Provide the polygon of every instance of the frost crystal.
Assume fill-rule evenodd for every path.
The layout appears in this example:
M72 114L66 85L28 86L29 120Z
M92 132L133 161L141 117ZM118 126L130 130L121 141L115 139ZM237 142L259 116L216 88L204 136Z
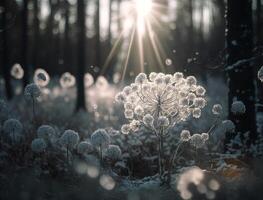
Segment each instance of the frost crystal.
M122 92L118 93L116 96L116 101L124 104L125 112L125 117L130 120L136 120L146 127L157 133L161 130L163 131L167 131L176 124L187 120L191 115L198 119L201 115L201 109L206 106L206 101L204 97L206 90L201 86L197 85L197 81L194 76L184 77L182 73L178 72L173 75L169 74L158 73L152 72L149 76L149 80L146 75L147 74L141 73L135 78L135 82L130 85L125 87ZM128 124L122 126L122 132L127 135L132 129Z
M187 130L183 130L180 135L180 139L185 142L189 141L191 138L190 132Z
M121 159L122 155L122 153L120 147L116 145L109 145L109 146L106 151L106 155L109 159L113 160L117 160Z
M246 112L246 108L243 102L241 101L234 101L232 104L231 108L231 112L234 114L238 115L243 114Z
M55 131L51 126L47 125L43 125L39 127L37 131L37 135L39 138L48 139L46 140L51 139L49 138L55 135Z
M24 75L24 71L20 64L17 64L17 63L13 65L11 69L11 73L10 71L11 76L15 78L16 79L22 79Z
M40 138L37 138L33 140L31 144L31 148L33 152L38 153L44 152L47 147L47 145L44 139Z
M215 115L221 115L222 113L223 108L222 107L220 104L215 104L212 109L212 113Z
M62 75L60 79L60 84L62 87L63 88L69 88L74 86L76 81L75 77L71 74L71 73L67 72L63 74Z
M77 145L79 141L79 137L78 133L72 130L66 130L63 134L60 139L62 145L66 146L67 148L72 149Z
M39 68L38 70L37 68L34 74L34 83L35 83L41 87L43 87L47 86L50 80L49 74L43 69Z
M263 81L263 66L259 69L258 74L258 78L262 83Z
M24 93L24 97L25 95L26 100L30 101L32 100L36 100L39 96L40 98L41 93L40 88L34 83L30 83L32 84L28 84L25 88Z
M92 145L96 146L97 147L107 147L110 143L110 137L108 133L107 134L106 130L102 129L99 129L95 131L91 136L91 141Z
M77 147L77 149L78 153L83 154L87 154L92 152L93 151L93 147L91 143L86 141L83 141L79 143Z

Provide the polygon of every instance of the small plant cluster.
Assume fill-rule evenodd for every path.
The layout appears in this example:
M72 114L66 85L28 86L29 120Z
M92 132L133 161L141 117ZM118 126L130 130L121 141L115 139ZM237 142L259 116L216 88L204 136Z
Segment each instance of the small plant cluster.
M251 144L249 148L244 148L248 140L248 135L235 134L235 124L230 120L225 120L223 116L223 108L221 104L209 105L206 89L200 85L194 76L186 76L182 73L178 72L174 74L152 73L148 76L141 72L135 79L134 83L127 86L115 96L115 92L111 92L116 100L108 110L111 126L106 128L100 119L103 114L99 112L99 108L103 103L98 103L111 87L104 77L99 77L96 83L90 74L85 74L85 86L94 103L88 107L94 109L86 115L80 113L66 120L61 115L58 119L62 121L58 125L47 117L43 119L40 118L41 114L41 104L48 105L43 96L50 96L59 106L61 101L58 92L64 92L63 102L67 102L73 97L65 93L75 85L76 80L74 76L67 72L62 75L59 81L61 87L50 89L46 88L50 81L48 73L42 69L37 69L34 75L34 82L24 87L24 98L33 119L29 120L22 115L18 118L13 115L11 109L4 101L0 100L0 125L1 146L10 156L15 163L15 157L20 157L25 165L39 165L44 170L52 174L65 173L72 169L81 174L88 174L91 178L98 177L100 172L108 171L124 180L127 176L131 180L157 174L161 183L173 184L177 180L177 188L182 198L187 199L192 197L185 183L193 183L198 186L204 181L204 172L199 168L192 168L177 179L172 175L180 173L183 166L187 167L196 165L200 166L204 163L216 162L216 170L225 169L227 165L224 159L230 155L234 155L239 159L249 154L258 157L262 156L262 148L263 140L260 136L255 144ZM214 118L214 122L209 129L198 133L186 123L191 121L198 122L199 118L206 117L208 111ZM242 115L247 111L243 102L235 99L230 109L234 115ZM100 180L102 186L111 190L115 187L115 183L112 176L104 174ZM219 183L213 179L207 184L206 197L211 197L219 188ZM13 66L11 74L14 78L19 79L23 78L23 70L19 64ZM231 138L227 148L227 154L223 154L226 136ZM103 95L97 95L92 88L96 86L96 90L103 91ZM85 127L70 121L84 121ZM120 104L124 106L124 111L116 111ZM48 116L57 115L50 111ZM63 110L69 104L62 104ZM215 171L207 166L207 170ZM125 120L121 119L124 114ZM25 111L25 106L21 110Z

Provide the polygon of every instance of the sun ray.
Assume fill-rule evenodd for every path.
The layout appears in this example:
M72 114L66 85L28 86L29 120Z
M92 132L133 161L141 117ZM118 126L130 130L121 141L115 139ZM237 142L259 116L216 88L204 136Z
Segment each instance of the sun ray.
M125 62L125 64L123 70L121 81L123 81L125 77L126 72L128 64L131 51L132 46L134 39L136 28L134 25L133 28L131 35L128 49L127 56Z

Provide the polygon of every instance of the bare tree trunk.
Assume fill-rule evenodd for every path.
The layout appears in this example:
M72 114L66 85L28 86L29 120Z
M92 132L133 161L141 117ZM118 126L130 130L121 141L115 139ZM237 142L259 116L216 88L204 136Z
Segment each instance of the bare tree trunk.
M261 0L257 0L257 4L256 17L256 21L257 37L257 44L261 44L262 40L261 29L261 9L262 11L261 6Z
M86 110L85 101L85 90L84 83L85 63L85 17L85 5L84 0L79 0L77 1L78 23L78 61L77 80L77 101L76 110L78 110L82 109Z
M97 66L100 71L101 69L101 55L100 38L100 0L96 0L96 12L95 25L95 29L96 33L95 38L96 48L95 46L96 51L96 55L95 62L96 68ZM95 72L94 77L96 79L98 75L99 74Z
M24 74L23 81L25 87L29 82L30 78L30 76L27 59L28 45L28 0L23 0L22 21L22 45L21 62L22 66L24 70Z
M0 32L2 36L3 46L2 50L1 48L2 62L2 67L1 67L3 71L3 77L5 81L6 98L9 100L11 99L13 95L10 80L11 80L10 71L10 67L8 50L7 35L8 37L7 30L7 1L9 0L4 0L0 2L0 6L4 8L5 9L4 12L2 12L0 20L1 20L1 29L2 31Z
M66 0L65 1L64 3L65 7L64 9L65 13L65 22L64 39L64 56L63 61L64 59L64 65L67 70L68 68L69 67L71 63L68 63L71 61L69 52L70 46L69 29L69 6L70 6L68 1Z
M38 57L38 53L39 45L38 47L39 41L39 19L38 15L39 13L38 0L33 0L34 14L34 41L33 46L34 44L33 51L32 59L33 61L33 68L36 68L37 66Z
M227 53L228 51L227 61L227 65L230 66L242 59L249 59L252 55L253 44L252 7L252 0L239 0L238 3L234 0L228 0L227 4L226 33ZM241 64L235 68L228 70L229 98L229 108L230 108L234 100L238 100L243 101L246 107L246 113L240 116L235 116L229 111L229 118L236 123L236 131L245 134L243 133L249 132L252 142L256 136L256 130L255 107L255 99L254 70L252 65L248 64Z

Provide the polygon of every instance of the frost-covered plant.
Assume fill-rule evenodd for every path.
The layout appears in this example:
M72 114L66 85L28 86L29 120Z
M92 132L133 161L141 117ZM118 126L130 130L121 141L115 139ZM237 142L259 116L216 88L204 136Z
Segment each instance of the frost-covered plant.
M221 115L223 111L223 109L221 105L219 104L215 104L212 109L212 113L215 115Z
M4 132L8 134L8 135L11 139L13 143L20 141L23 136L22 137L23 126L19 120L15 119L9 119L5 121L3 127Z
M39 68L40 69L36 69L36 72L35 70L33 81L34 79L34 83L41 87L43 87L47 86L50 80L49 74L43 69Z
M231 112L236 115L240 115L245 113L246 111L246 107L242 101L234 101L231 106Z
M258 74L258 78L262 83L263 81L263 66L259 69Z
M113 161L115 161L120 160L122 156L122 152L119 146L115 145L109 145L109 146L106 150L106 154L107 158L108 158Z
M33 140L31 144L31 150L36 153L41 153L45 151L47 147L47 145L44 139L41 138L37 138Z
M24 71L20 64L17 63L13 65L10 72L11 76L16 79L22 79L24 75Z
M36 121L35 105L36 101L37 101L41 94L41 91L39 87L34 83L30 83L32 84L28 84L25 88L24 91L24 95L25 99L31 103L32 103L32 109L33 117Z
M149 79L146 74L141 73L136 77L135 82L130 85L125 87L122 92L118 93L116 96L116 101L124 104L125 112L124 111L125 116L131 123L123 125L121 129L124 134L137 131L141 127L147 128L159 138L159 171L161 176L163 173L163 138L169 134L169 132L175 125L187 120L191 115L195 118L200 118L201 114L201 109L206 106L206 101L204 96L206 91L202 86L198 85L195 77L193 76L184 77L182 73L178 72L173 75L153 72L149 75Z
M73 130L65 130L63 134L60 139L60 143L65 147L66 147L67 156L67 160L69 163L69 150L71 150L75 148L79 141L79 134Z
M79 143L77 147L77 150L79 154L83 154L82 155L91 153L93 151L93 147L91 143L86 141L83 141Z
M43 138L45 141L50 142L50 139L55 136L56 133L55 132L54 128L48 125L41 125L37 130L37 134L38 138Z
M99 150L99 152L101 163L103 159L102 153L103 149L108 147L110 143L110 137L106 130L104 129L99 129L95 131L91 136L91 142L93 146L98 148Z
M75 77L70 73L69 72L65 72L64 75L63 73L60 79L60 84L62 88L69 88L74 86L76 81Z

